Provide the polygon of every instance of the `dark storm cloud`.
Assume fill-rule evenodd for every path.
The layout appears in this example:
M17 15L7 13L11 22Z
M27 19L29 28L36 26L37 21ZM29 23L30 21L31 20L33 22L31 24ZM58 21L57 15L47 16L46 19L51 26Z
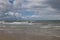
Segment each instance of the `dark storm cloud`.
M53 8L59 10L60 10L60 0L47 0L47 4L48 4Z

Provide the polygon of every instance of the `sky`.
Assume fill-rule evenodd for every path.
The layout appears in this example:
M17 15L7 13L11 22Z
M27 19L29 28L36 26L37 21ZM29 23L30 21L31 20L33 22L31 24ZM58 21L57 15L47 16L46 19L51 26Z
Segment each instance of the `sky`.
M28 20L32 19L37 20L35 19L40 20L60 20L60 0L0 0L0 20L3 20L1 19L5 20L6 19L7 20L8 19L12 20L10 19L18 19L16 20L25 19L30 19Z

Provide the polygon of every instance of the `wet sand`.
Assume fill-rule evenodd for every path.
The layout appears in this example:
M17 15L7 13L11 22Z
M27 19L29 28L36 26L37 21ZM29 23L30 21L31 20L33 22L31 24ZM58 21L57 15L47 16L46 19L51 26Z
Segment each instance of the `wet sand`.
M60 40L60 37L53 36L43 35L30 34L25 33L21 33L17 34L19 33L10 34L6 34L2 33L1 35L0 33L0 40Z
M46 27L48 25L44 25L43 24L41 29L40 26L42 25L40 25L34 24L36 25L1 25L5 27L0 27L0 40L60 40L60 31L59 33L60 29L60 28L55 28L51 27L50 29L51 24L50 26L49 24L49 27L49 28L42 28L45 26ZM56 26L56 25L55 24L55 26Z

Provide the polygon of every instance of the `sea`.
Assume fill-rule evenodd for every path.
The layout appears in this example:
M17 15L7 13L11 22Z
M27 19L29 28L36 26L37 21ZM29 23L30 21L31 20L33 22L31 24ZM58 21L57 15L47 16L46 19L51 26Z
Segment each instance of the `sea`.
M2 22L4 23L0 23L0 33L2 33L2 32L6 34L6 33L10 34L21 33L26 33L33 34L44 35L44 34L49 36L53 36L51 35L55 36L60 37L60 22L38 22L40 23L36 22L29 23L27 22Z

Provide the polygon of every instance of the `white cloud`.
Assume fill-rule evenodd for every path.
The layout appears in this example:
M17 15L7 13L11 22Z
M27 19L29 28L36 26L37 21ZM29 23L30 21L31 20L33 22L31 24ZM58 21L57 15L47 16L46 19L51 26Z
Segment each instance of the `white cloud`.
M22 17L21 15L22 18L27 19L34 19L45 20L60 20L60 15L33 15L31 16Z
M0 0L0 13L2 13L6 12L10 9L8 0Z

